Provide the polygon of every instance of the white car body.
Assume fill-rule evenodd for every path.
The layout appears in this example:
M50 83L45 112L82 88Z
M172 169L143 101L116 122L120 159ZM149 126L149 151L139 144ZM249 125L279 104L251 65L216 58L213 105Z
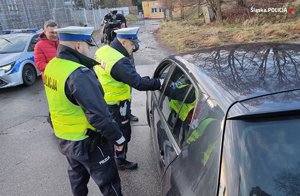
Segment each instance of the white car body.
M33 42L37 42L32 40L34 39L38 39L38 32L34 32L36 33L15 33L7 35L2 35L1 34L0 39L10 42L9 40L12 40L22 36L24 39L28 39L25 47L23 51L19 52L3 52L1 46L0 47L0 88L4 88L9 87L16 86L24 83L22 72L25 65L29 65L33 67L35 71L36 76L37 76L41 75L40 71L36 69L36 67L34 61L34 53L32 48L30 49L29 47L34 47L34 46ZM11 64L11 63L15 63L14 64L11 69L7 70L5 70L5 66Z

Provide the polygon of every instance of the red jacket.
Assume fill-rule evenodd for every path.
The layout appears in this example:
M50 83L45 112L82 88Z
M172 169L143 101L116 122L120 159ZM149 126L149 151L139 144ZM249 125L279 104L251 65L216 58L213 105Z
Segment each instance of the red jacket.
M42 79L44 75L44 71L47 64L50 60L56 56L58 44L59 44L59 40L55 41L48 40L44 32L39 35L40 41L35 45L34 52L34 61L38 70L40 70L42 73Z

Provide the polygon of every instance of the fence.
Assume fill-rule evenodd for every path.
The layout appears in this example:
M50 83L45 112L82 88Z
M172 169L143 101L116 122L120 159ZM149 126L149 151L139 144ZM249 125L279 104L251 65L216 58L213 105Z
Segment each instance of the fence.
M95 29L99 29L101 28L101 24L104 17L110 11L107 9L94 9L88 10L83 8L75 10L71 9L57 8L52 10L53 19L62 27L63 26L67 26L72 25L81 26L86 25L95 27Z
M58 23L60 27L68 26L72 25L81 26L86 25L95 27L95 29L100 29L103 18L108 12L109 14L109 9L76 9L72 6L65 6L65 4L58 5L52 6L55 8L48 8L52 5L45 3L47 1L32 1L28 0L25 5L24 0L13 1L12 0L10 4L5 1L1 0L0 9L0 31L7 29L32 28L43 28L43 25L46 20L53 19Z

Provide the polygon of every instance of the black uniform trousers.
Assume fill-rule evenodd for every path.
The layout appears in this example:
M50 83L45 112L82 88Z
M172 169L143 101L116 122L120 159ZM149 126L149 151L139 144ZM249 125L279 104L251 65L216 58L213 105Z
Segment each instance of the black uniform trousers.
M131 139L131 134L130 115L130 109L129 111L130 104L129 100L124 100L126 101L122 101L118 104L112 105L108 105L110 113L111 113L114 119L117 123L122 132L125 139L124 147L122 151L115 151L117 163L121 163L126 160L126 154L128 150L128 144Z
M70 180L72 191L74 196L85 196L88 194L88 190L87 185L91 176L95 182L98 186L104 196L122 196L121 190L120 179L114 158L114 152L112 144L107 143L97 146L93 152L89 152L87 145L80 145L83 146L75 150L75 154L66 154L67 159L69 163L68 175Z

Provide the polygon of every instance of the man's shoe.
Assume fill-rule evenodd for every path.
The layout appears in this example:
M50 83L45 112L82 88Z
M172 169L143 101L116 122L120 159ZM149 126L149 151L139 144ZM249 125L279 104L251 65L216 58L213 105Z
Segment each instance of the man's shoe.
M121 163L117 163L118 169L123 170L129 169L127 170L133 170L137 169L138 165L137 163L133 162L131 162L126 160Z
M134 116L135 115L130 114L130 119L131 121L135 121L135 122L139 121L138 117Z

